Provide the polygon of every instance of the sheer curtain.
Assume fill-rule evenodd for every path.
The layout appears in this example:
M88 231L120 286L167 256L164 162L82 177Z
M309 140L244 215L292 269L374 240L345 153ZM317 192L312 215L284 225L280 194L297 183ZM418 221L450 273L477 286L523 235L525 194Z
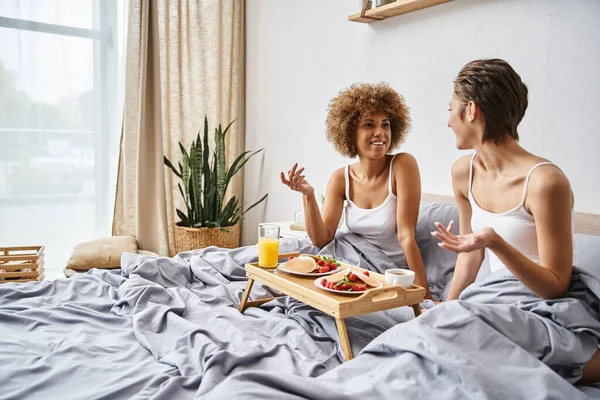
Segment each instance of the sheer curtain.
M219 123L224 127L235 119L226 139L226 158L230 164L244 148L244 0L131 0L130 7L127 59L127 83L123 130L113 229L115 235L136 234L139 248L163 254L174 255L173 235L176 219L175 208L185 208L174 175L163 165L163 154L173 161L181 158L178 141L187 147L202 128L204 117L208 116L210 144L214 140L213 131ZM241 176L235 176L229 191L241 199L243 192Z
M122 122L124 47L127 22L127 0L0 0L0 131L0 245L46 245L46 278L60 276L74 244L111 234L111 225L119 144Z

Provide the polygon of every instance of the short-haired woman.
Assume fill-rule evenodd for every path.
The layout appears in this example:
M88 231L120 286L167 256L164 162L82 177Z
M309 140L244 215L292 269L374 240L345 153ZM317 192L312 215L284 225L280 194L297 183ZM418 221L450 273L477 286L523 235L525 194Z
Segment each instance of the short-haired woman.
M528 90L521 78L507 62L499 58L471 61L461 69L454 83L454 91L450 104L448 125L456 134L456 147L462 150L471 149L475 152L456 161L451 171L454 193L459 210L459 236L452 233L452 221L447 228L437 223L438 231L431 233L441 240L440 247L459 253L447 300L458 299L462 291L475 280L487 250L491 273L510 273L541 299L564 298L571 283L574 262L573 225L572 221L574 200L569 180L557 166L545 159L531 153L520 146L517 128L525 113L528 103ZM596 351L583 369L582 382L600 381L600 352Z

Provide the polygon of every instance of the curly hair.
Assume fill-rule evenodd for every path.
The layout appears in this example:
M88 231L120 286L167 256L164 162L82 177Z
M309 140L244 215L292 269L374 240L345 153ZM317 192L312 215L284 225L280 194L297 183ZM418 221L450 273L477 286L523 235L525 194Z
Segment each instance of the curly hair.
M350 87L339 92L337 96L330 101L326 120L327 132L327 139L332 142L337 151L348 157L357 157L357 152L355 132L360 122L373 114L382 112L388 114L390 119L391 132L390 151L403 143L410 128L411 119L408 108L403 97L385 83L374 84L360 83L351 85Z

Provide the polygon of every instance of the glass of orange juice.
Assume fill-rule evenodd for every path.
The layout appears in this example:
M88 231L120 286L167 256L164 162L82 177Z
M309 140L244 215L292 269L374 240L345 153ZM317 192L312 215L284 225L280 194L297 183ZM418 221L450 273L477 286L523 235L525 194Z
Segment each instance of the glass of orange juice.
M278 265L279 251L279 244L280 226L276 224L261 223L258 227L258 266L265 268L273 268Z

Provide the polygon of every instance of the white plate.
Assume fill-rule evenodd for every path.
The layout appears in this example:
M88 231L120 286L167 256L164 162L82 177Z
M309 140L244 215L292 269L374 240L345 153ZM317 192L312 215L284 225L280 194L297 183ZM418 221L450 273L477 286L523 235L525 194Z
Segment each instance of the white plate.
M284 272L291 274L300 276L315 277L321 277L333 274L342 270L338 267L337 269L325 273L313 272L308 273L298 272L292 271L285 268L285 263L281 263L279 264L278 265L278 269Z
M371 289L382 287L382 283L378 282L379 286L375 287L371 287L365 284L368 288L364 291L341 291L324 287L321 283L322 278L319 278L315 279L314 284L321 289L327 291L338 294L357 295L362 294Z

